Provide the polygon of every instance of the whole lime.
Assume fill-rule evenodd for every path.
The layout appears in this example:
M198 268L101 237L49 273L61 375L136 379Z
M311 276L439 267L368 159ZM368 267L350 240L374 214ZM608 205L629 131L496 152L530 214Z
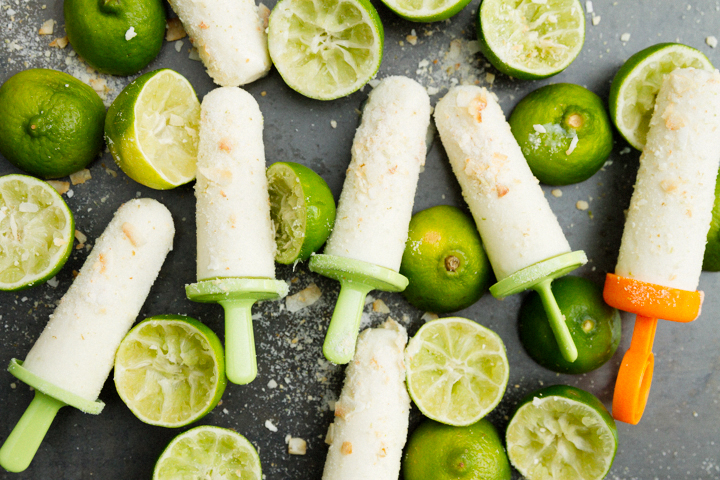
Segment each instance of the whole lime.
M458 427L446 425L430 420L425 421L412 434L402 463L404 480L509 480L511 476L510 465L497 430L489 421L483 419L467 427Z
M103 146L103 130L105 110L102 100L92 88L66 73L45 69L30 69L18 73L8 79L0 89L0 153L17 167L33 175L48 178L59 178L84 168L97 156Z
M720 182L716 182L715 193L715 199L713 207L710 228L707 237L707 242L704 255L703 266L703 270L712 271L720 271Z
M611 152L613 144L611 124L602 101L596 94L578 85L562 83L542 87L530 93L519 102L510 116L509 122L512 131L534 175L543 183L550 185L565 185L584 181L593 175L601 168Z
M477 301L487 290L493 278L491 266L482 246L480 237L472 218L456 207L442 205L433 207L415 214L410 221L408 238L400 267L400 273L408 278L409 284L403 294L410 303L420 309L439 313L457 311L468 307Z
M528 354L541 366L557 372L574 374L585 373L600 367L610 359L618 347L621 335L621 320L618 310L607 305L603 299L602 288L590 281L579 277L567 276L554 281L551 287L560 309L565 318L570 333L578 351L578 358L573 362L569 362L563 358L552 331L540 297L537 293L533 292L527 296L521 308L519 324L520 340Z
M149 64L159 53L162 46L166 25L165 11L162 0L65 0L64 5L65 28L70 42L77 53L91 66L102 73L125 76L135 74Z

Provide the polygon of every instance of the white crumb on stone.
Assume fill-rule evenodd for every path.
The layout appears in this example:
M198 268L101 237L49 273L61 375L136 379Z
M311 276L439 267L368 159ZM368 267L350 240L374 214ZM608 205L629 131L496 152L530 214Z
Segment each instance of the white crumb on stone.
M38 32L41 35L49 35L53 34L55 21L52 19L45 21L40 28Z
M13 383L10 384L11 389L15 389L17 388L17 384L13 382Z
M551 192L551 193L554 197L558 198L562 197L563 193L560 189L553 189Z
M718 41L716 37L714 36L708 36L705 40L708 46L709 46L712 48L716 48L718 44Z
M72 198L74 195L74 191L72 190L68 190L67 195L68 198Z
M425 322L427 322L438 319L440 317L436 314L431 312L426 312L422 315L421 319Z
M373 302L373 312L377 313L388 314L390 313L390 309L382 299L378 299Z
M547 133L547 132L544 126L539 124L535 124L534 123L533 128L537 133Z
M586 9L586 13L590 14L594 12L593 8L593 4L592 1L588 0L585 4Z
M630 33L623 33L620 38L621 41L623 42L627 42L629 41L631 36Z
M493 85L496 77L496 75L488 72L485 77L486 82L491 86Z
M184 44L185 43L181 40L177 40L174 45L176 52L180 53Z
M227 408L223 408L223 413L227 415L228 413L229 415L229 410Z
M87 240L87 236L78 230L75 230L74 235L77 240L80 244L84 244Z
M126 31L125 36L126 41L129 41L137 36L137 34L133 26L132 26Z
M268 388L273 389L277 388L278 386L277 382L273 379L272 379L268 382L267 386Z
M307 451L307 444L305 440L300 438L293 438L288 439L288 453L292 455L305 455Z
M277 432L278 430L278 429L270 420L266 420L264 426L269 430L272 432Z
M286 307L289 313L293 313L310 306L319 300L322 295L322 293L320 289L314 282L307 287L299 292L286 298Z
M439 88L430 86L426 87L426 89L429 96L431 96L435 95L439 93Z
M189 59L192 60L197 61L201 61L201 59L198 52L196 48L193 47L190 51L189 54Z
M579 210L583 211L588 210L589 206L588 202L583 200L580 200L576 202L576 208Z
M333 129L337 128L337 122L336 120L332 120L331 119L330 124Z
M601 20L601 16L592 15L592 24L593 26L597 26L600 22Z
M53 277L47 281L47 284L53 288L56 288L59 284L59 282L56 277Z
M618 153L621 155L625 155L631 152L632 151L631 148L627 147L625 147Z

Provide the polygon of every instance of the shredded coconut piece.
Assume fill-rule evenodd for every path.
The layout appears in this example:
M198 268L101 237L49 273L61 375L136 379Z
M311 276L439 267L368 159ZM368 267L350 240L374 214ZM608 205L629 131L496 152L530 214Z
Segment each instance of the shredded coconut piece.
M72 184L73 185L83 184L84 183L92 178L89 169L84 169L70 175L69 177Z
M80 244L84 244L87 240L87 236L78 230L75 230L74 236Z
M38 32L41 35L49 35L53 34L54 30L54 25L55 21L52 19L45 21L40 28Z
M623 33L620 38L621 41L624 42L628 42L630 39L630 33Z
M169 42L179 40L187 36L187 35L181 22L178 18L167 19L167 30L165 39Z
M708 36L705 40L708 46L709 46L712 48L716 48L718 44L718 41L716 37L714 36Z
M293 313L310 306L317 302L322 295L320 288L315 283L311 283L308 287L293 295L286 298L286 307L289 313Z
M373 302L373 312L385 314L389 314L390 310L383 300L379 299L378 299Z
M593 5L592 1L588 0L585 5L586 7L586 12L589 14L593 13Z
M331 119L330 124L333 129L337 128L337 122L336 120L332 120Z
M575 135L574 135L571 141L570 145L568 149L565 153L568 155L572 154L575 149L576 148L579 141L579 138Z
M551 193L554 197L558 198L562 197L563 194L561 190L559 189L553 189L551 192Z
M277 388L278 386L277 382L273 379L272 379L268 382L267 386L268 388L273 389Z
M288 453L292 455L305 455L307 450L307 444L305 440L300 438L293 438L291 437L288 441Z
M131 26L127 31L126 30L125 37L126 41L129 41L138 35L137 34L135 31L134 27Z
M424 322L427 322L438 319L440 317L436 314L431 312L425 312L421 318Z
M593 26L597 26L600 22L601 20L601 16L592 15L592 24Z
M583 200L580 200L576 202L576 208L579 210L583 211L588 210L589 206L588 202Z
M47 183L49 184L61 195L67 192L68 192L70 183L65 181L49 180Z
M270 420L266 420L264 426L269 430L272 432L277 432L278 430L278 429Z
M537 124L535 124L534 123L533 128L537 133L547 133L547 131L543 125Z

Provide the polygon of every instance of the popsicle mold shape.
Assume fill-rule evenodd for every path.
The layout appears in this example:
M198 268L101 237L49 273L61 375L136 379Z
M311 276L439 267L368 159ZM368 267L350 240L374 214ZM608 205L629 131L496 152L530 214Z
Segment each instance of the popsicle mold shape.
M257 364L251 311L253 304L259 300L273 300L285 297L288 292L288 284L282 281L272 279L252 278L222 278L202 281L194 284L186 285L186 296L193 301L203 303L219 303L225 311L225 350L226 374L229 381L236 384L247 384L253 381L257 375Z
M652 350L658 318L683 323L691 322L699 316L703 299L703 293L699 291L688 291L650 283L609 273L606 278L603 296L608 305L635 314L636 319L630 347L624 355L615 385L612 410L613 417L617 420L634 425L638 424L647 405L654 369L654 356Z
M495 298L503 298L530 289L535 290L540 296L554 335L564 358L572 363L577 359L578 353L567 326L564 316L561 312L551 290L551 283L555 279L563 276L588 262L584 251L575 251L553 257L520 270L491 286L490 291Z
M333 255L319 254L312 257L309 264L309 269L324 276L340 281L341 289L326 336L323 347L323 353L326 359L336 364L347 364L353 358L366 296L371 290L379 290L393 292L399 292L404 290L408 284L407 278L393 270L363 261Z

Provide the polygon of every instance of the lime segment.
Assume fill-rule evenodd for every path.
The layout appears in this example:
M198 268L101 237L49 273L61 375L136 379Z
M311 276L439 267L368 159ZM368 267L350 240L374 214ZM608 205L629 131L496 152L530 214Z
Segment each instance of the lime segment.
M406 349L407 385L411 397L422 413L434 420L448 425L463 426L475 423L497 406L504 394L509 376L509 366L503 342L496 333L468 319L457 317L448 317L426 323L410 341Z
M321 100L330 100L349 95L367 83L376 73L381 63L384 37L383 28L377 12L368 0L281 0L274 8L269 19L268 34L269 53L277 69L289 87L308 97Z
M218 404L226 385L223 350L219 339L208 327L189 317L164 315L148 318L133 328L123 340L116 355L114 379L118 394L134 414L142 421L149 424L167 427L180 427L190 424L210 412Z
M11 291L24 289L49 280L62 268L71 253L74 234L74 218L67 205L54 188L45 182L32 177L14 174L0 177L0 290Z
M187 431L174 438L168 445L157 461L153 474L153 480L168 480L189 479L260 480L262 477L260 460L256 450L246 438L232 430L210 426L200 426Z

